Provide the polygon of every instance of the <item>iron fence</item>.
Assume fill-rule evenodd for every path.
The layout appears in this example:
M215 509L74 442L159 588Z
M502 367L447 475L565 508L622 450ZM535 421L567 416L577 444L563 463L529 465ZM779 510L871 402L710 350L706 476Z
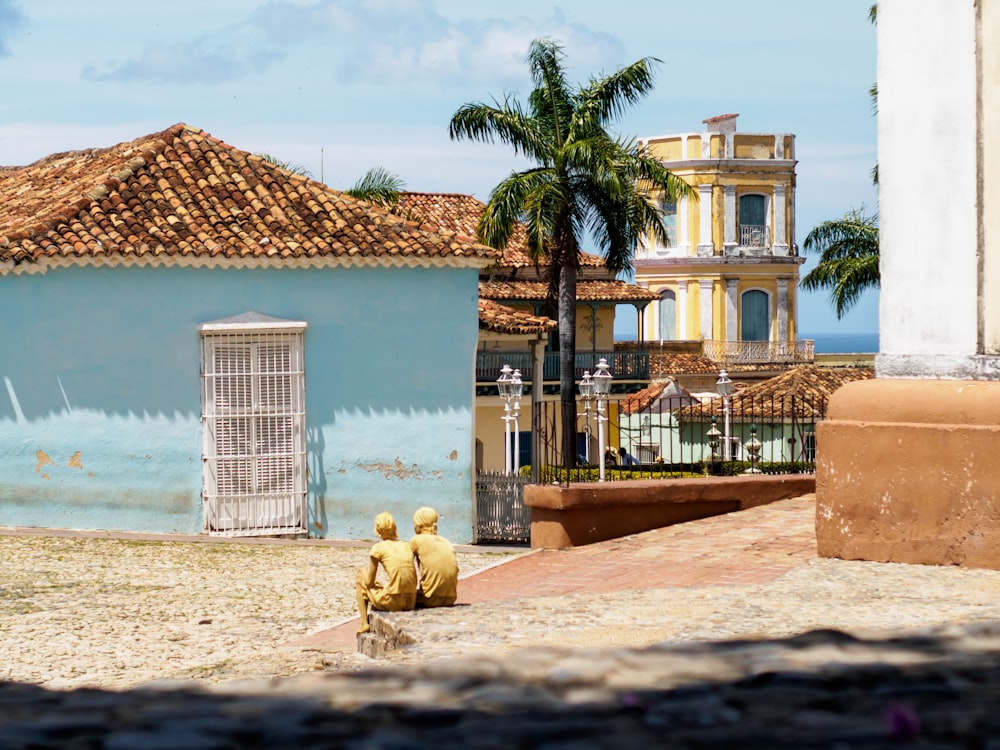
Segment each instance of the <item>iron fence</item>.
M474 543L526 544L530 542L530 511L523 503L524 486L531 482L529 477L505 474L497 472L483 472L476 479L476 511Z
M595 403L578 402L576 432L577 453L569 474L559 468L566 466L562 456L560 407L556 401L538 404L535 413L542 481L593 481L603 459L608 479L656 477L668 474L739 474L750 470L768 473L814 473L816 454L815 426L826 417L828 397L824 395L766 396L733 396L727 405L721 397L699 403L692 398L672 397L642 403L636 396L609 400L599 416ZM601 445L599 426L603 419L604 451Z

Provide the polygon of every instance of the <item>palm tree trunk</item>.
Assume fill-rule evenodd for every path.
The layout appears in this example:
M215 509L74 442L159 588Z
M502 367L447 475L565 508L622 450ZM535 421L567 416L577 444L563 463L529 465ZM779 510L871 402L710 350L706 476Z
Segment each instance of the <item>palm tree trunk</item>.
M575 358L576 352L576 302L577 270L573 258L561 264L558 291L558 332L560 352L560 395L562 422L562 443L563 465L567 471L576 467L577 450Z

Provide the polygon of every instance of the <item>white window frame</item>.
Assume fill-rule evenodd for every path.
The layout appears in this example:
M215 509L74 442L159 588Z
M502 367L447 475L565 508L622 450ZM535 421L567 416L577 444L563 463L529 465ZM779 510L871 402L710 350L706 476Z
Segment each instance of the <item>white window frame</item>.
M200 325L203 441L203 529L211 535L234 536L308 534L304 345L305 323L248 313L241 316Z

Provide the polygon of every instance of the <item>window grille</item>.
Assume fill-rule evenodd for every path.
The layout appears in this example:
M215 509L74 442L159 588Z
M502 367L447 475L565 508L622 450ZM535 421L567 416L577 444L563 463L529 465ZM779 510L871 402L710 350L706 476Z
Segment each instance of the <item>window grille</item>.
M209 534L231 536L307 534L306 493L304 338L305 324L252 314L201 326L204 528Z

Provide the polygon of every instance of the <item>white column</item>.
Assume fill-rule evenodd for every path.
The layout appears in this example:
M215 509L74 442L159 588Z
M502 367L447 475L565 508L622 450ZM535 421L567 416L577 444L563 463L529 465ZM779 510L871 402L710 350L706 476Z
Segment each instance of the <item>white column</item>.
M775 134L775 145L774 150L776 159L785 159L784 150L784 134Z
M678 332L678 337L683 340L688 338L687 318L688 294L688 285L693 282L680 280L678 284L676 309Z
M724 186L724 247L728 249L736 247L739 244L737 236L737 226L736 222L737 216L736 187L735 185Z
M703 340L711 340L714 338L713 333L713 306L712 302L713 288L714 284L712 279L700 279L698 282L700 289L700 338Z
M980 200L978 143L981 135L978 127L976 3L941 0L897 0L879 4L877 81L879 85L878 141L881 291L880 296L880 354L876 361L878 377L915 377L934 378L997 377L997 363L978 362L980 219L977 210Z
M739 340L737 325L738 319L738 279L726 279L726 318L725 322L726 334L726 340L731 342Z
M698 186L699 200L699 216L700 220L699 229L700 236L697 251L698 257L709 257L715 254L712 233L712 194L713 190L711 184L702 184Z
M689 205L689 200L687 196L682 196L678 202L677 211L677 250L680 255L685 256L689 255L691 243L688 213Z
M789 278L777 278L777 323L778 327L777 336L777 342L782 343L789 341Z
M774 187L773 210L773 221L772 254L776 256L786 256L790 253L786 237L786 186L778 183Z

